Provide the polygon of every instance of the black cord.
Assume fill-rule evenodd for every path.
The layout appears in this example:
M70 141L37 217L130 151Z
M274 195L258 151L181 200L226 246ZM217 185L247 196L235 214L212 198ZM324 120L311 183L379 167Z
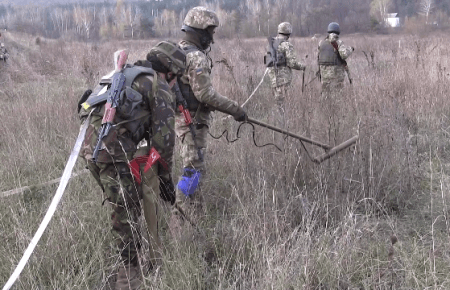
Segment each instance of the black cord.
M248 124L252 126L252 136L253 142L256 147L260 148L272 145L273 146L278 150L281 152L283 151L276 144L272 143L268 143L261 145L256 144L256 139L255 135L256 130L254 124L249 122L242 122L238 127L237 131L236 132L236 138L232 140L230 140L229 136L229 132L228 130L224 130L221 135L217 136L217 137L208 132L209 134L212 138L217 140L221 138L225 135L225 139L226 139L228 143L233 143L237 141L240 137L240 131L242 126L246 124ZM314 162L314 158L312 158L302 140L299 140L309 159ZM285 135L284 137L285 141L288 137L288 135Z
M253 142L256 147L260 148L272 145L273 146L281 152L283 151L278 147L278 146L273 143L267 143L262 145L258 145L256 141L255 133L256 131L254 124L253 124L249 122L243 122L241 123L240 123L236 132L236 138L232 140L230 140L229 136L229 132L228 130L224 130L221 135L216 137L210 133L209 134L212 138L217 140L221 138L225 135L225 137L228 143L233 143L237 141L240 137L240 135L241 129L243 125L247 124L251 125L252 129L252 134Z

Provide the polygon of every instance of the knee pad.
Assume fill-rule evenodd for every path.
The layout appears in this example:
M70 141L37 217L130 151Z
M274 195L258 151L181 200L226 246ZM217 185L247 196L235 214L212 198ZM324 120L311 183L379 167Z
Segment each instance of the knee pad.
M184 171L180 181L179 181L177 185L178 189L182 191L184 195L188 197L194 194L194 193L198 186L201 176L201 172L191 168L184 168Z

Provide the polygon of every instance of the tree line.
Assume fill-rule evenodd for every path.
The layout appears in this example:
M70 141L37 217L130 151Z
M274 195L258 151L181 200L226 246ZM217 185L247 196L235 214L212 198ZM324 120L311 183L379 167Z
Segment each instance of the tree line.
M293 25L293 36L306 36L325 32L328 22L337 21L345 33L380 31L384 29L384 20L388 13L398 13L404 27L409 26L413 28L430 26L443 27L449 26L450 0L280 0L165 0L131 1L118 0L114 2L85 3L73 4L57 4L45 7L32 5L21 6L7 5L0 5L0 28L53 38L65 37L69 39L94 40L118 38L180 37L180 28L185 15L190 8L199 5L206 6L216 11L221 21L221 27L217 33L217 37L230 38L238 35L244 37L254 37L272 35L276 33L276 27L280 22L287 21Z

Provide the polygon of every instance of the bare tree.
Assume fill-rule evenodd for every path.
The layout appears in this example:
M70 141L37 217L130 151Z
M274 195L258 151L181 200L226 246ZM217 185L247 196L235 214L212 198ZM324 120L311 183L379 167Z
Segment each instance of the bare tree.
M124 17L127 24L131 31L131 38L134 38L136 27L138 24L140 16L141 18L141 13L139 7L130 4L125 8L124 13L125 13Z
M370 10L371 15L376 17L377 21L381 23L385 23L385 20L389 9L393 1L389 0L373 0L371 3L371 12Z
M426 19L426 24L428 24L429 15L431 11L434 7L434 1L432 0L420 0L419 4L418 13L422 15L425 15Z
M96 12L95 7L91 10L87 8L81 8L78 4L74 9L73 15L75 24L76 25L76 29L79 34L85 34L88 40L90 37L91 28L94 22L96 16Z
M70 23L71 16L69 11L61 8L57 8L53 9L50 15L51 20L54 26L58 31L60 35L67 31Z

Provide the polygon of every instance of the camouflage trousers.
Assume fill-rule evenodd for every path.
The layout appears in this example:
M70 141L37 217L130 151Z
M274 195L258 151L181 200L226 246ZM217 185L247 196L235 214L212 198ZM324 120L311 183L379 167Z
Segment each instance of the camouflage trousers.
M126 162L107 163L95 163L88 161L88 167L91 172L106 194L106 200L112 205L111 224L111 231L114 237L119 253L126 264L136 264L138 260L137 254L141 246L142 234L139 229L138 220L141 215L141 198L143 202L144 216L146 221L149 234L150 248L150 263L157 263L160 258L160 244L158 235L157 212L157 201L156 199L159 195L159 181L157 171L157 166L153 166L147 173L143 173L143 168L146 164L141 164L141 169L142 185L137 185Z
M321 95L322 93L322 98L326 99L331 98L336 98L340 93L344 86L344 80L336 79L322 79L322 90Z
M284 85L282 86L274 87L272 88L273 94L275 98L277 106L277 110L273 110L274 121L277 127L278 126L284 128L286 127L286 117L285 104L287 95L288 85Z
M322 90L321 94L323 99L331 98L335 98L340 92L344 86L345 74L346 74L344 68L341 66L326 66L320 65L321 76Z
M321 106L322 111L324 116L327 120L328 124L328 143L333 146L337 145L339 143L339 139L341 123L346 114L342 110L345 105L343 102L342 90L344 87L344 78L338 77L340 78L334 77L336 78L328 78L322 79Z
M191 168L202 173L199 186L200 188L206 172L205 160L201 161L198 155L196 146L195 148L193 137L188 126L185 125L183 116L177 113L176 120L176 126L175 130L179 141L179 145L183 168ZM176 187L176 202L178 206L184 210L187 210L186 204L201 204L201 195L198 187L194 195L188 198ZM200 147L204 157L205 157L205 153L207 144L207 137L209 130L208 126L204 124L200 124L195 127L196 138L195 143Z

